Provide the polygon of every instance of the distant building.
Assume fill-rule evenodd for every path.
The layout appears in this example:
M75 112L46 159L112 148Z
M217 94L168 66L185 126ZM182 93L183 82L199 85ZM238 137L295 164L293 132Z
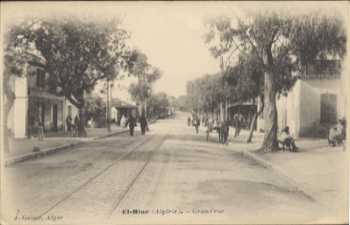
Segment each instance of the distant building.
M248 129L250 128L250 124L253 119L254 116L257 111L257 103L256 99L251 99L251 100L243 102L237 102L229 104L228 104L227 108L228 112L228 120L231 121L231 125L233 125L233 116L237 113L241 114L243 116L244 120L241 128Z
M278 125L279 129L289 125L292 134L296 137L313 136L322 137L326 137L329 127L337 122L337 119L345 117L345 102L346 90L344 78L341 73L341 66L339 60L327 60L325 61L317 61L314 65L309 67L299 74L299 78L296 82L292 89L288 92L287 96L282 96L277 100L278 118ZM258 121L258 129L262 131L264 127L262 115Z
M128 117L131 114L137 115L137 113L138 109L136 105L129 102L124 101L117 98L112 98L111 101L111 120L113 120L118 124L120 125L120 121L122 116Z
M55 92L59 90L49 90L47 83L48 74L44 72L40 67L28 66L27 73L31 75L20 77L13 77L12 82L12 87L16 97L14 103L8 116L8 126L11 130L12 133L15 138L22 138L36 135L37 131L37 127L40 121L44 125L44 129L46 134L62 132L66 129L65 120L66 116L70 114L73 119L78 112L77 108L70 103L65 97L59 96Z

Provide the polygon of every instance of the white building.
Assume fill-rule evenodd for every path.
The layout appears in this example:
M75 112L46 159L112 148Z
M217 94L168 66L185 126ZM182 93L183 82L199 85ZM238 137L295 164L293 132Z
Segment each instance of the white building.
M328 60L326 63L321 69L310 68L308 73L300 76L291 90L289 91L287 96L282 96L277 100L278 118L278 125L279 129L289 125L291 134L297 137L309 136L318 137L324 137L327 135L329 127L337 122L338 119L346 116L345 108L346 102L346 83L344 79L344 74L341 74L340 69L340 62ZM264 126L262 117L258 121L258 130L263 130Z
M7 125L15 138L22 138L36 135L37 131L37 126L39 122L43 122L45 133L51 133L63 131L65 130L65 119L68 114L71 114L73 119L78 112L77 108L70 103L67 99L54 93L54 91L48 89L46 82L48 75L44 73L44 71L36 67L31 67L27 69L31 75L20 77L13 77L11 82L16 98L8 116L8 123Z

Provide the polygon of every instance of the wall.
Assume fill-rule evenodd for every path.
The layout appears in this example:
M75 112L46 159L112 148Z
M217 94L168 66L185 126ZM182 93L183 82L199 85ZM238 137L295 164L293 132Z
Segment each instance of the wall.
M321 80L311 80L305 81L306 83L315 88L318 89L318 90L320 94L329 93L336 94L337 96L337 110L338 118L345 116L346 112L346 106L345 108L346 100L346 91L344 88L344 83L341 79L333 80L328 80L325 79Z
M300 109L301 111L300 98L301 82L299 79L288 93L287 96L281 95L277 100L278 124L279 131L285 127L288 126L290 129L291 136L292 135L297 137L299 135L300 125Z
M13 122L12 123L12 131L14 135L15 138L25 138L26 136L26 131L27 117L26 119L27 111L27 106L28 108L27 102L28 98L27 93L28 93L27 88L27 79L25 78L21 78L17 77L14 81L14 89L16 97L14 104L10 113L13 115L9 118L11 118Z
M298 135L299 136L306 136L311 131L310 129L314 127L319 125L320 122L321 108L320 92L318 88L309 83L305 81L301 81L300 84L301 84L300 93L300 128Z
M283 96L277 99L278 119L278 125L280 129L286 125L290 127L290 133L296 137L309 135L315 128L323 129L320 125L321 109L321 94L328 93L337 94L337 117L340 118L346 116L346 85L343 79L318 79L316 80L298 80L290 91L287 97ZM264 119L259 116L257 124L258 131L264 130ZM262 105L258 100L258 108Z

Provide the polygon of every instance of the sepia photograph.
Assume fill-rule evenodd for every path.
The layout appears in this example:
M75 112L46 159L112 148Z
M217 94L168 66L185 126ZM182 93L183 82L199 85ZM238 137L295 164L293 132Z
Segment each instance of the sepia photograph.
M345 1L84 1L7 1L1 3L0 71L1 75L1 153L0 224L9 225L29 224L34 225L205 224L349 224L349 152L346 134L347 128L349 86L348 67L349 2Z

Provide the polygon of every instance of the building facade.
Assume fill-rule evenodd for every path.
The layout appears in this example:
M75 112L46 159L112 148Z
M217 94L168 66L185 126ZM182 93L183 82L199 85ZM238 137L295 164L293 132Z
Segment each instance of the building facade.
M308 72L304 72L295 83L292 89L288 92L286 96L280 96L277 98L278 124L279 129L289 126L291 134L296 137L327 137L329 127L334 125L337 121L337 120L346 116L346 87L345 76L341 74L340 63L337 61L330 61L326 63L323 63L323 67L313 68L309 68ZM261 116L258 121L258 129L263 131L264 125L264 121Z
M65 97L55 94L56 90L49 90L47 83L47 79L49 75L39 68L35 67L29 67L27 73L31 74L29 75L21 77L14 77L12 81L12 85L16 98L8 116L8 126L10 129L14 138L23 138L37 135L38 125L43 124L46 135L54 134L60 132L64 132L66 128L65 123L65 119L70 113L73 119L78 112L77 108L72 105Z

